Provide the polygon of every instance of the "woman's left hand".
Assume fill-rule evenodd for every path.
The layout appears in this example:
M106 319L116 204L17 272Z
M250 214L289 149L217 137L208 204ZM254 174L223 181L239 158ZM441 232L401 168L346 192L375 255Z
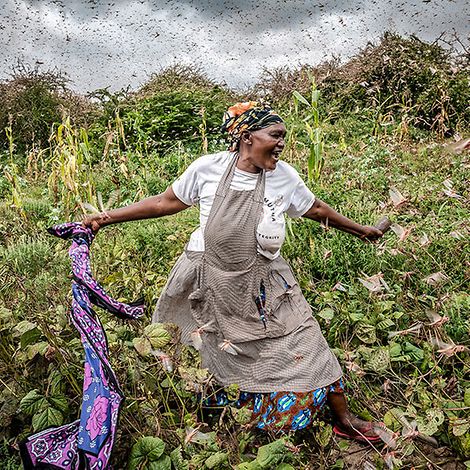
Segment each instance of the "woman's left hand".
M383 232L373 226L362 226L361 231L362 232L360 236L361 240L372 242L377 240L383 236Z

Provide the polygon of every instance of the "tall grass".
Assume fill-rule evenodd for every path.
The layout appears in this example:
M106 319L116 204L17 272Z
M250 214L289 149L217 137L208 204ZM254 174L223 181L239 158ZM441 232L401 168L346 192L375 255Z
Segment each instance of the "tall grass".
M308 156L307 161L308 177L310 181L319 181L324 164L324 156L323 147L324 143L323 132L320 119L320 108L319 104L320 96L320 91L318 90L313 76L311 76L311 89L310 100L308 100L301 94L297 91L293 92L294 109L296 117L299 116L299 104L305 105L307 109L307 114L302 121L305 127L309 141L308 148Z
M55 202L61 204L67 219L80 204L87 201L93 201L95 194L91 164L90 144L88 139L88 135L85 129L76 129L71 126L70 119L66 118L64 122L58 125L55 131L50 137L51 149L51 155L48 165L50 169L50 175L48 179L48 188Z

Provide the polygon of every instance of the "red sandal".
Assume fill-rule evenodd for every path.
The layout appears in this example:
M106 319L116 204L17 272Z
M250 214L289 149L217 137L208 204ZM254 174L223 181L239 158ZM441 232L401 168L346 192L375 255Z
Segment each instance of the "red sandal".
M333 426L333 432L338 436L343 438L348 439L354 440L363 443L369 443L382 442L381 438L378 434L367 436L365 434L373 430L375 425L384 426L384 423L376 423L370 422L361 429L357 430L361 433L356 433L352 434L345 431L336 426L337 425Z

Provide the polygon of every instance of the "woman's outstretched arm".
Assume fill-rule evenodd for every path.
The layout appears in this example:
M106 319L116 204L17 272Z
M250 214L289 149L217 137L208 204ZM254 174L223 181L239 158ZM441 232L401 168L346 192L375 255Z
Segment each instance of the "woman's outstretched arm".
M138 202L121 208L112 210L98 214L87 215L84 219L82 223L96 232L102 227L113 224L130 221L162 217L168 215L174 214L190 207L179 200L174 193L171 185L162 193L158 195L149 197Z
M371 241L379 239L383 234L380 230L375 227L361 225L340 214L324 202L317 198L311 207L303 216L321 223L329 227L333 227L356 236L362 239Z

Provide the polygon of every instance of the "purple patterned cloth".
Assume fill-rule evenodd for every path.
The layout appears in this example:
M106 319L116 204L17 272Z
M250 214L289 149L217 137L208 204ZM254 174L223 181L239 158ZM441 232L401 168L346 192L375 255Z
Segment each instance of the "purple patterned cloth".
M80 470L84 469L101 470L110 469L109 460L114 441L120 405L124 396L117 379L110 365L107 339L101 323L91 306L92 303L101 307L122 318L136 319L144 314L145 307L142 301L126 304L117 301L108 296L102 287L92 276L89 258L89 248L94 238L93 232L79 223L65 223L48 229L49 233L64 239L72 239L72 244L69 250L73 272L72 291L73 297L70 318L80 335L85 354L83 394L80 419L72 423L58 427L53 427L32 435L20 444L20 450L25 470L36 469Z

